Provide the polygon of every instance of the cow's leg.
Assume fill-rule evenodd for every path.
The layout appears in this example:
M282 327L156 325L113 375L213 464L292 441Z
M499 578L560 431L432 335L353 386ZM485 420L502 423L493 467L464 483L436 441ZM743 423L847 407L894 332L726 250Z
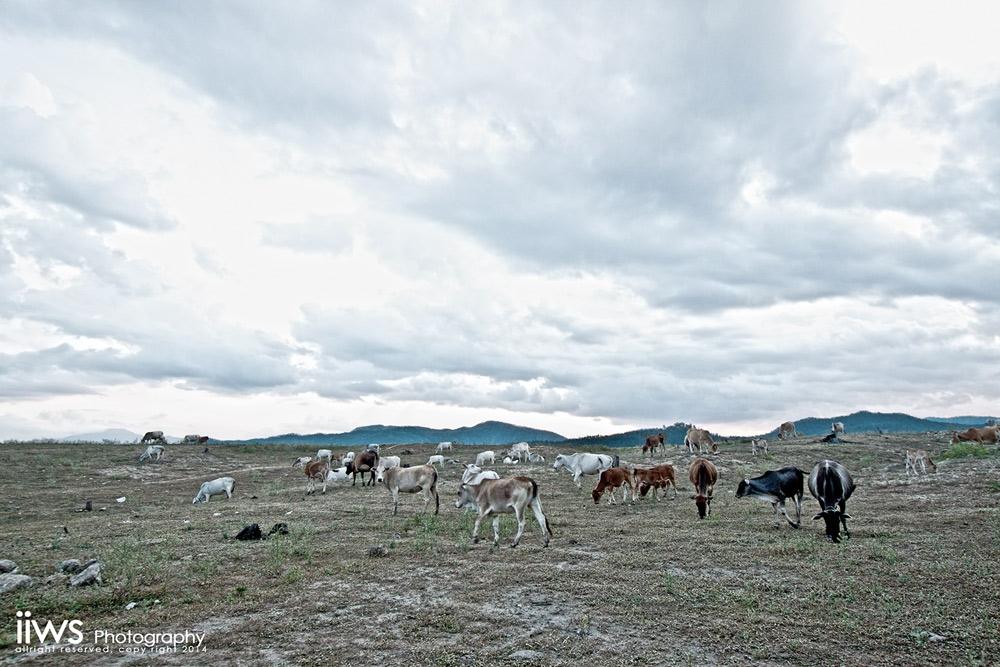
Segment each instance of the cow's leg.
M398 495L399 491L398 487L392 487L393 511L393 515L396 516L398 509Z
M473 543L478 543L479 539L478 534L482 520L488 516L491 512L491 510L488 506L485 510L481 509L478 514L473 528L472 535Z
M232 490L228 488L224 490L227 496L227 500L231 499L232 495Z
M779 504L780 510L786 521L793 527L797 527L797 523L793 522L788 515L786 511L785 505L785 501L786 500L782 499Z
M846 510L846 504L843 500L839 503L841 515L840 513L841 522L843 527L844 533L846 537L850 538L850 532L847 525Z
M582 475L582 471L578 470L574 473L573 481L578 488L578 490L582 489L581 479Z
M492 524L494 536L494 547L498 547L499 543L500 529L499 529L501 517L498 514L493 520Z
M776 527L780 525L779 523L778 510L778 503L773 501L772 505L773 513L774 511L773 521Z
M518 526L518 529L510 548L513 548L517 546L523 534L525 527L524 507L519 507L515 505L515 514Z
M796 515L796 521L794 527L798 528L801 524L801 505L802 497L799 495L795 495L793 499L795 505Z

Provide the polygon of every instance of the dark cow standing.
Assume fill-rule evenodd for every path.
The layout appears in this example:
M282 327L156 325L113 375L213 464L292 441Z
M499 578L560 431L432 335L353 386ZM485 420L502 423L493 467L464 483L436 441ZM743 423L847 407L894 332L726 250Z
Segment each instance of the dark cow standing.
M795 528L799 528L801 521L801 505L804 492L804 472L796 467L792 466L782 468L776 471L767 471L758 477L745 479L741 481L736 492L736 498L748 496L755 497L771 503L774 511L775 520L779 522L778 515L779 510L789 524ZM796 518L794 522L790 519L785 509L785 499L792 499L795 506Z
M648 451L651 457L658 448L664 446L665 439L663 433L659 433L655 435L646 436L645 443L642 448L642 452L644 455Z
M379 459L379 454L372 450L366 450L354 456L356 458L346 464L347 469L347 473L352 475L352 486L356 485L356 479L359 474L362 476L362 486L368 485L364 477L365 473L370 473L370 485L375 486L375 470L377 467Z
M846 502L851 496L855 488L854 482L846 468L838 462L831 460L823 460L815 465L809 476L808 483L810 492L819 503L821 511L813 517L814 521L823 518L826 523L826 537L836 543L840 541L840 530L842 524L845 536L850 537L846 519L852 518L846 513Z
M689 468L689 479L695 488L695 494L690 497L696 501L699 517L703 519L711 513L711 503L714 487L718 479L718 472L716 466L706 459L698 457L694 460Z

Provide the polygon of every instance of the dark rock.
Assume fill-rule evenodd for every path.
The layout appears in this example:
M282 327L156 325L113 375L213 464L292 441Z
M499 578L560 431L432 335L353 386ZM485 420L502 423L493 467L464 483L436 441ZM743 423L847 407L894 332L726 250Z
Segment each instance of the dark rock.
M276 534L286 535L290 532L287 524L283 522L280 522L273 525L269 531L268 536Z
M389 550L385 546L381 545L377 545L372 547L368 551L368 556L372 558L383 558L389 556Z
M235 537L236 540L245 541L261 540L263 537L261 529L259 525L254 523L243 528Z

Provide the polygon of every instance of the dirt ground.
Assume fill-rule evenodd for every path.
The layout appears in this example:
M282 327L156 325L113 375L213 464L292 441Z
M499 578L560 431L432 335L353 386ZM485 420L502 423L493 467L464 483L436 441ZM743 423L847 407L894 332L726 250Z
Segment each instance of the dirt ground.
M975 457L940 460L937 474L908 480L903 467L903 449L918 446L940 455L947 447L944 434L847 435L850 443L824 446L809 439L771 443L770 455L751 457L749 443L727 443L714 459L721 472L710 519L699 522L685 473L690 456L668 446L666 458L678 467L681 492L677 499L595 507L589 493L596 479L588 476L579 492L566 472L550 468L558 447L537 447L547 464L493 467L503 475L524 474L536 479L555 538L545 550L532 518L518 549L507 547L515 525L510 517L502 521L501 548L492 549L488 523L477 546L469 540L473 517L452 505L462 467L443 467L440 516L418 514L423 502L407 495L394 519L387 490L338 484L324 495L304 496L305 478L290 462L309 451L280 446L214 446L205 455L201 447L170 445L162 462L137 464L138 446L1 445L0 558L12 558L37 585L0 597L0 660L36 664L364 664L457 665L534 664L668 665L759 664L771 665L1000 664L1000 457L991 448ZM740 478L790 464L808 470L823 457L844 462L859 484L848 506L852 536L838 545L826 542L807 491L802 529L774 525L770 505L733 496ZM202 653L23 655L15 652L15 610L31 610L39 620L82 619L88 646L94 629L141 632L193 631L206 633ZM78 590L43 582L65 558L102 559L104 584ZM235 497L195 506L191 502L201 482L225 474L237 479ZM250 521L267 528L286 521L291 533L255 543L229 539ZM404 446L413 451L403 462L424 463L432 446ZM459 447L454 456L465 463L485 447ZM628 463L642 461L638 448L615 450ZM368 553L380 545L388 552L381 558ZM89 498L95 511L77 512Z

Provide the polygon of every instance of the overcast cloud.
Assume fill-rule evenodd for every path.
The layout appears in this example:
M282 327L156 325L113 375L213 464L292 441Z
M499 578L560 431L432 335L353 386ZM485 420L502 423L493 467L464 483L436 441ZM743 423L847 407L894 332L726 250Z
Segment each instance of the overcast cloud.
M728 432L768 430L784 419L872 408L923 414L1000 413L1000 192L1000 13L989 3L931 8L902 3L495 3L257 3L7 2L0 14L0 438L51 435L114 427L239 437L289 431L341 430L375 422L456 426L492 417L578 435L684 420Z

